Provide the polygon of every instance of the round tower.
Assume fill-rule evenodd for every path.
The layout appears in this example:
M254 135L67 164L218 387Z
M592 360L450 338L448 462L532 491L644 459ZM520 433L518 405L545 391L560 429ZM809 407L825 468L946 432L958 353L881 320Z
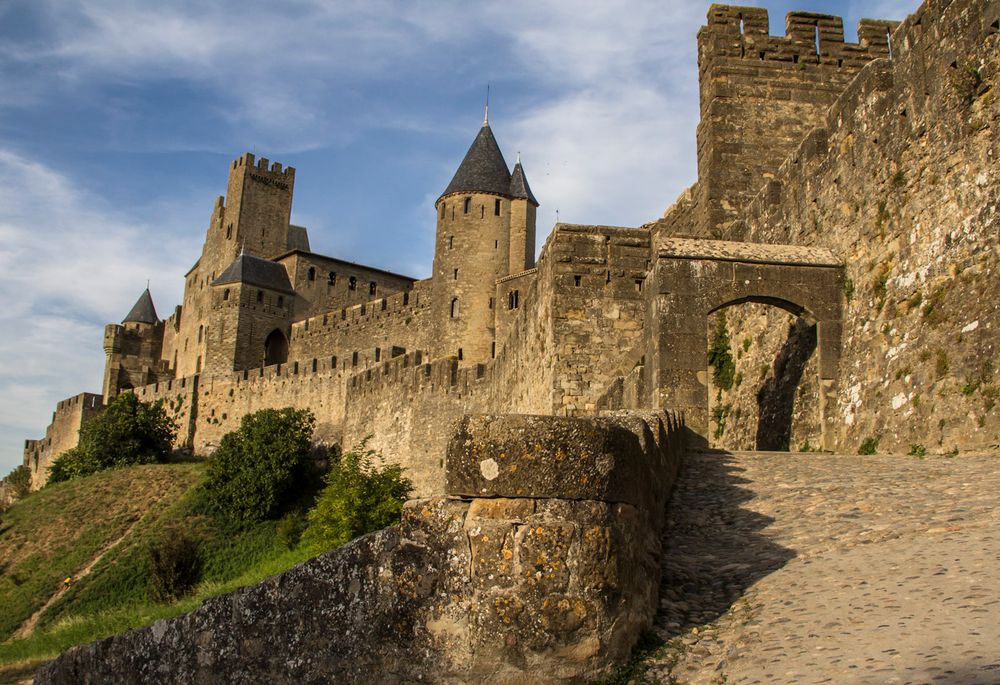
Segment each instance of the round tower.
M511 174L488 123L484 121L483 125L450 183L435 204L437 221L433 279L433 311L437 327L432 339L434 356L456 356L463 365L487 362L494 354L494 300L496 280L510 273L511 237ZM515 250L514 254L523 254L523 250ZM519 263L516 272L524 269Z

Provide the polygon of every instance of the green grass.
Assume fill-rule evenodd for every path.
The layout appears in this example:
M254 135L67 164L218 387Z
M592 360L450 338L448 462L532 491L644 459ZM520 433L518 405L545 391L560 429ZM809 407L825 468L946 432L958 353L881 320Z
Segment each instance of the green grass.
M53 656L73 645L82 644L196 609L205 599L275 575L313 556L307 548L288 549L276 533L276 520L241 529L204 513L204 463L178 463L117 469L45 488L13 506L0 522L0 598L0 640L7 640L0 645L0 682L21 663L34 663ZM146 569L148 547L151 542L178 529L199 540L203 575L192 596L170 604L158 604L148 599ZM119 537L121 541L42 613L33 633L23 640L8 640L18 627L51 598L65 577L73 575Z

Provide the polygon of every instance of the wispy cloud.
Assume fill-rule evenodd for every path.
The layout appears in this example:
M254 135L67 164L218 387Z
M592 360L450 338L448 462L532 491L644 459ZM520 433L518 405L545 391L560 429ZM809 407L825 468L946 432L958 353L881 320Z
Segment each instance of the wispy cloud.
M154 291L163 306L179 300L179 275L195 254L196 243L175 238L162 225L155 227L104 207L99 198L82 195L69 178L59 172L0 148L0 300L6 304L0 311L0 378L0 459L9 468L17 462L24 437L41 435L56 400L86 390L99 392L104 363L100 335L104 322L120 320L149 278L161 286Z

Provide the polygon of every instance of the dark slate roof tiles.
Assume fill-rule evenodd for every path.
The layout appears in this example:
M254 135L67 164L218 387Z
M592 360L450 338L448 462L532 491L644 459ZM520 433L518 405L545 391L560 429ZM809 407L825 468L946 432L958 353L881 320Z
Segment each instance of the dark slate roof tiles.
M534 196L526 179L521 163L518 161L515 166L514 171L511 177L509 194L512 198L519 199L526 199L536 206L540 205Z
M211 285L220 285L232 283L239 283L261 287L280 292L293 293L286 269L282 265L269 260L243 253L237 257Z
M500 149L488 124L484 124L469 149L457 171L441 197L460 192L478 192L509 196L511 176Z
M147 287L121 323L141 323L154 324L159 321L151 296L149 289Z

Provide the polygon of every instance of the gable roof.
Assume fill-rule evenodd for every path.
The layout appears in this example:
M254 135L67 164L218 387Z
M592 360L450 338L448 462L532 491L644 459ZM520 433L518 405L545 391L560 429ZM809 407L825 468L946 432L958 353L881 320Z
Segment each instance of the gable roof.
M266 259L247 254L241 253L222 273L212 284L213 286L234 283L238 283L257 286L280 292L293 293L286 269L282 265Z
M156 313L149 289L147 287L121 323L142 323L153 324L158 323L159 319Z
M459 192L481 192L509 196L511 176L506 163L489 125L484 123L451 181L440 197Z

